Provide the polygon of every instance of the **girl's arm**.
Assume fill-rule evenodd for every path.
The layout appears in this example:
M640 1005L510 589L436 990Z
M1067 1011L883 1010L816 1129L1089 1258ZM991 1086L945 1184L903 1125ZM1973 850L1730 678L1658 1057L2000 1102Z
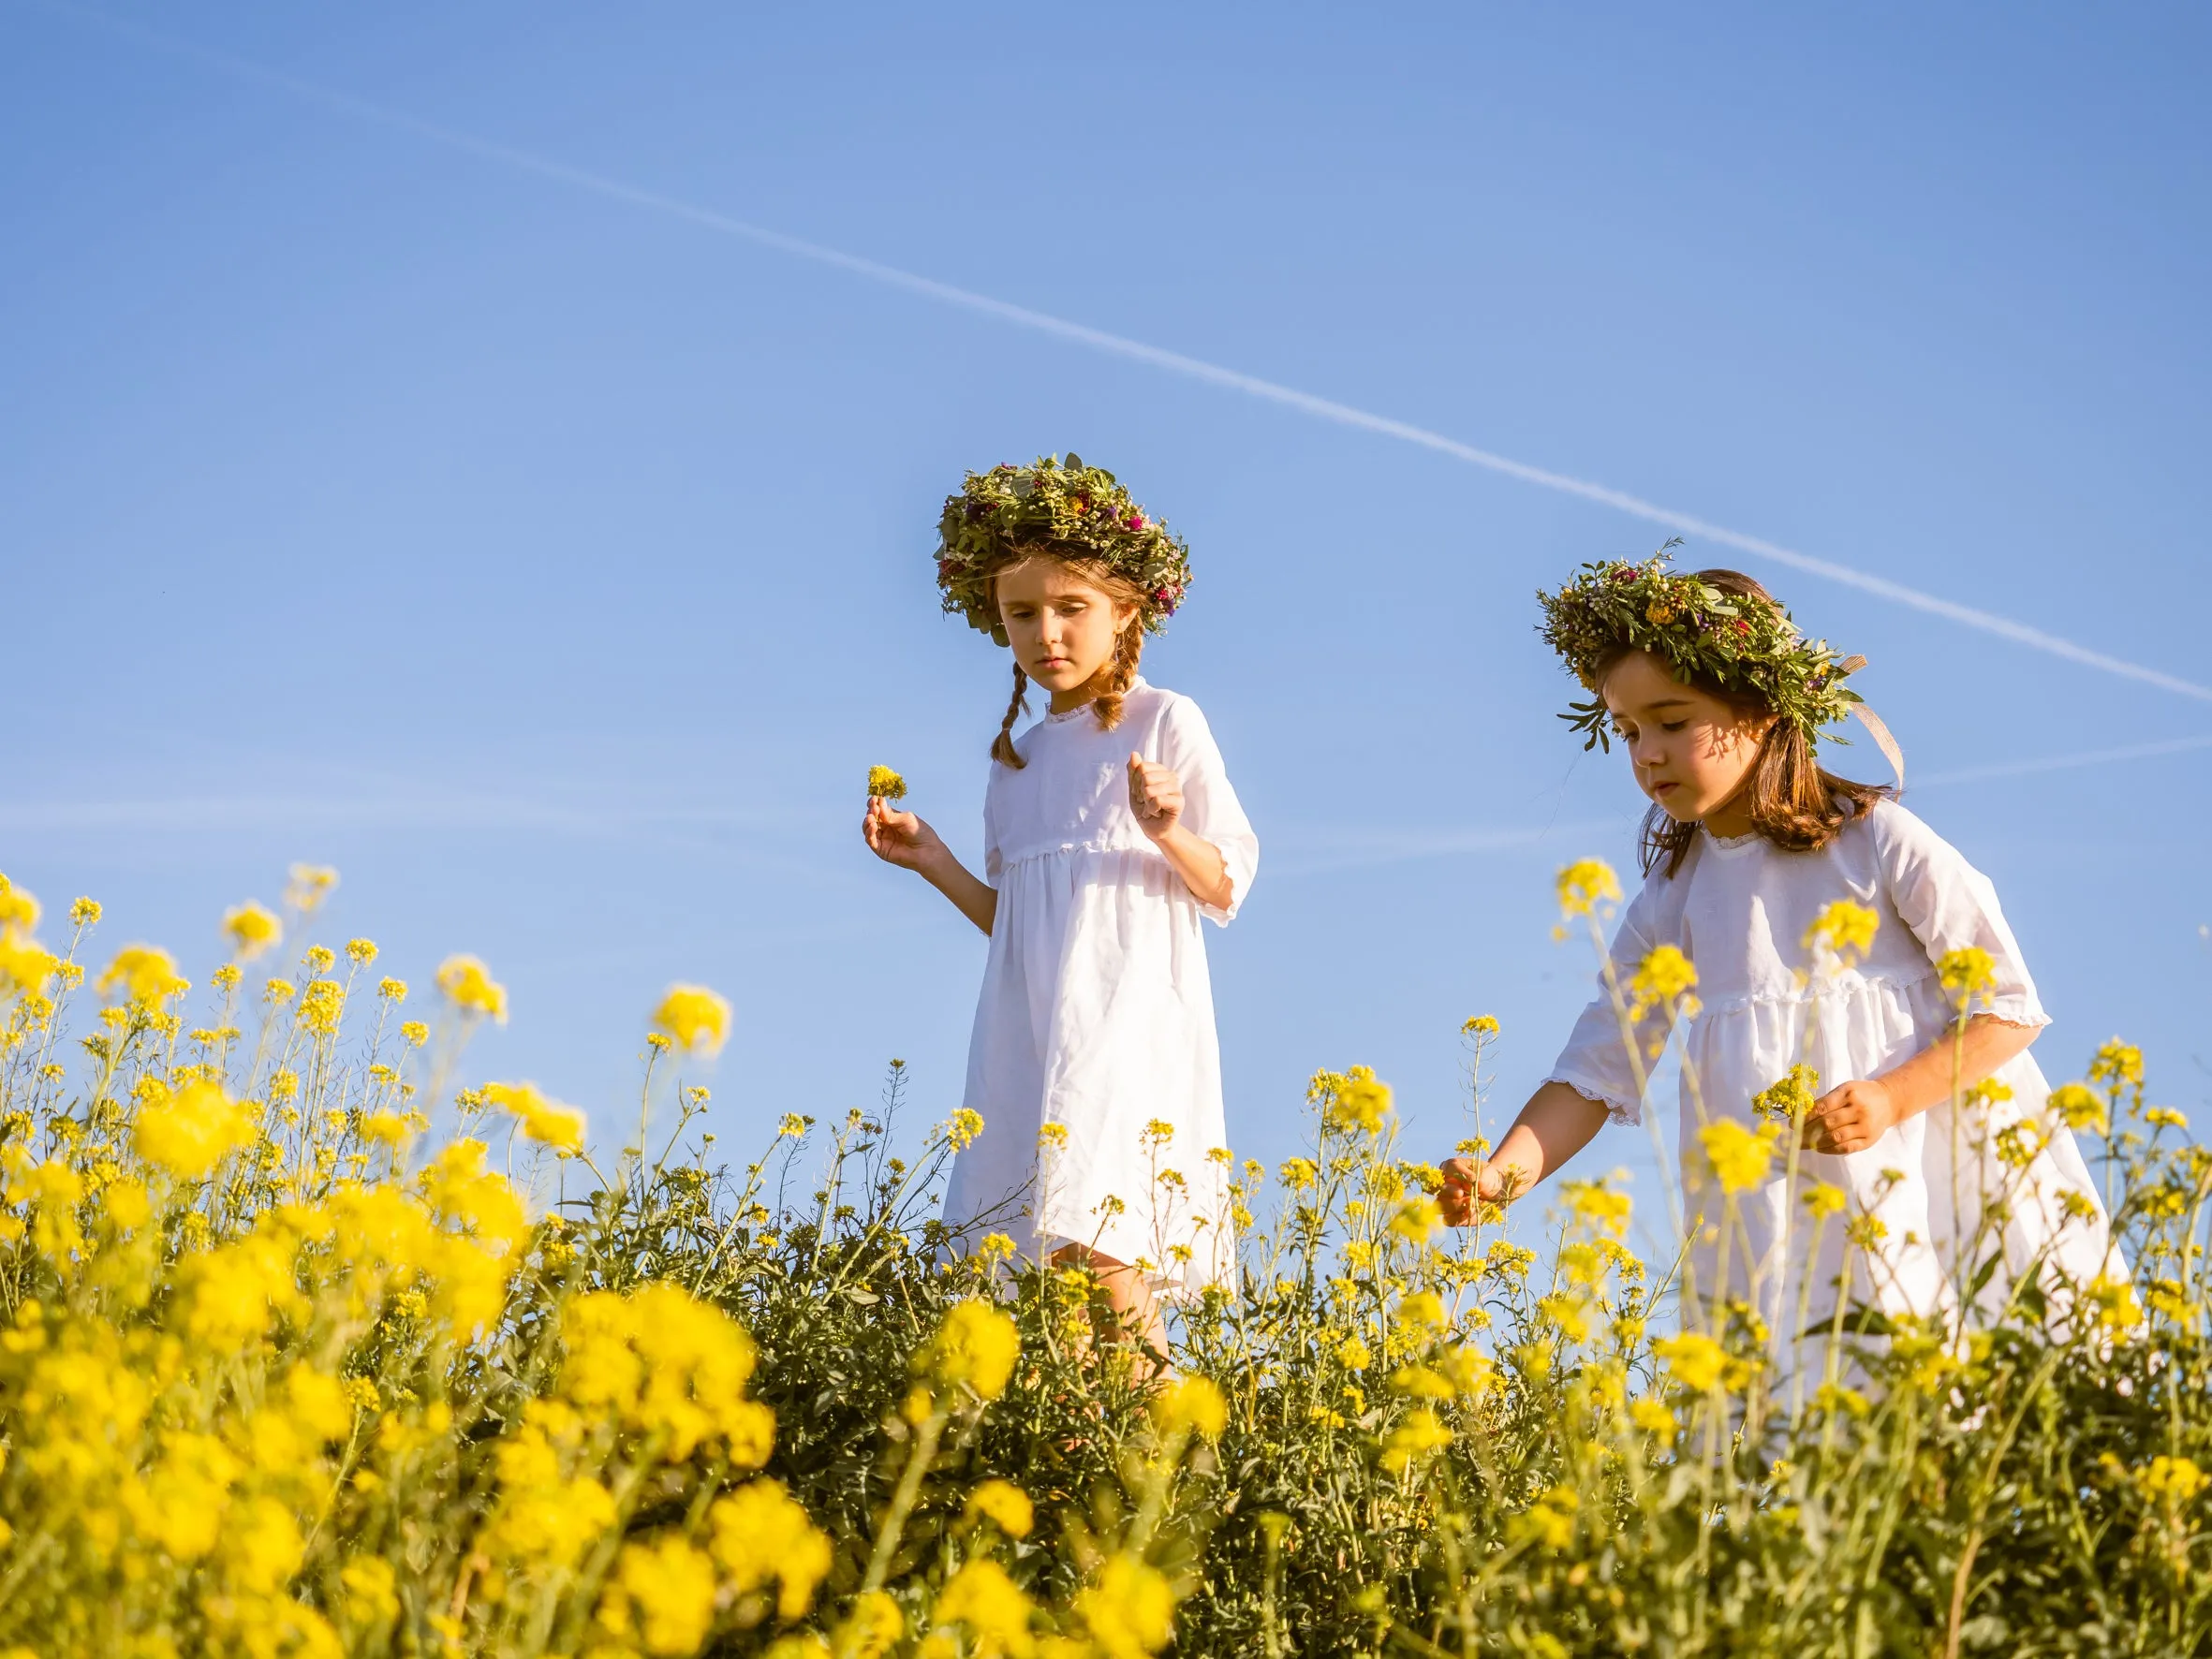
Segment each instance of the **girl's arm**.
M1936 1105L1984 1080L2011 1060L2028 1050L2042 1028L2013 1023L1983 1014L1969 1018L1962 1030L1955 1024L1936 1041L1878 1078L1847 1081L1820 1097L1804 1123L1802 1146L1824 1153L1847 1153L1865 1150L1892 1126Z
M870 798L863 820L863 838L871 850L887 862L920 873L983 932L990 935L994 928L997 891L965 869L934 830L914 813L893 811L879 798Z
M1494 1153L1478 1167L1467 1158L1453 1158L1441 1167L1446 1182L1438 1197L1445 1220L1452 1225L1467 1225L1477 1198L1499 1203L1519 1197L1582 1150L1609 1120L1608 1107L1591 1100L1567 1083L1550 1079L1541 1086L1527 1102Z
M1235 897L1225 857L1218 846L1182 825L1185 798L1179 772L1169 767L1145 761L1133 751L1128 764L1131 806L1140 825L1201 903L1226 911Z

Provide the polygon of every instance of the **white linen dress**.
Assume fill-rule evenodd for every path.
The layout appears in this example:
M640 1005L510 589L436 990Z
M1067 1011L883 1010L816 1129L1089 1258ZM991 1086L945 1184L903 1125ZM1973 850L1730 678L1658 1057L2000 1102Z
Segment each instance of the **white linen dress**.
M1144 1270L1161 1294L1187 1295L1223 1276L1234 1249L1224 1216L1226 1170L1207 1153L1226 1142L1217 1042L1201 917L1225 926L1242 904L1257 870L1259 847L1202 712L1191 699L1136 680L1116 727L1102 731L1090 706L1041 719L1015 740L1025 768L994 764L985 800L985 874L999 895L970 1047L965 1102L985 1120L981 1134L955 1156L945 1198L944 1220L967 1237L1004 1231L1034 1255L1072 1241ZM1183 825L1221 850L1232 889L1228 907L1202 903L1143 831L1129 804L1127 764L1132 751L1177 771L1185 796ZM1047 1124L1065 1140L1040 1150ZM1166 1140L1146 1133L1156 1121L1172 1131Z
M1991 883L1912 813L1885 800L1855 817L1820 852L1790 853L1755 835L1722 841L1702 830L1673 878L1656 869L1628 907L1610 950L1622 988L1651 948L1672 943L1695 963L1702 1009L1684 1030L1680 1144L1686 1207L1697 1228L1691 1259L1700 1294L1714 1296L1719 1277L1723 1199L1697 1151L1701 1125L1726 1117L1757 1128L1751 1099L1803 1062L1818 1070L1816 1094L1849 1080L1873 1079L1944 1035L1955 1015L1933 964L1945 952L1972 946L1990 953L1996 983L1971 1009L2023 1027L2049 1023ZM1738 1197L1743 1227L1730 1235L1728 1297L1749 1296L1783 1352L1796 1331L1829 1320L1849 1255L1849 1299L1895 1314L1954 1316L1976 1266L2000 1246L2003 1257L1976 1301L1998 1306L2028 1265L2042 1258L2079 1285L2117 1268L2104 1211L2074 1135L2046 1108L2049 1088L2031 1053L2022 1053L1994 1074L2012 1097L1987 1106L1941 1104L1892 1126L1867 1150L1843 1155L1801 1152L1792 1194L1783 1142L1765 1183ZM1551 1076L1606 1106L1616 1122L1640 1121L1639 1089L1615 1007L1603 991L1580 1018ZM1839 898L1874 909L1880 920L1871 947L1855 967L1813 972L1804 937L1821 910ZM1822 1226L1818 1259L1806 1260L1812 1226L1801 1194L1815 1180L1842 1188L1849 1207ZM2047 1138L2023 1169L1998 1157L1999 1133L2024 1122ZM1882 1237L1871 1252L1847 1248L1844 1223L1865 1213L1880 1219ZM1647 1048L1663 1038L1663 1016L1650 1016L1641 1035Z

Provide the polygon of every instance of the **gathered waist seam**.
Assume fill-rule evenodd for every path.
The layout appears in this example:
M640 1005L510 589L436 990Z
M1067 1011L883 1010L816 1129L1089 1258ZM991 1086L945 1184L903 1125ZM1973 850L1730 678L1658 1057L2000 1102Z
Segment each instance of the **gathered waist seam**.
M1115 843L1084 842L1065 844L1014 856L1000 854L1000 869L1010 871L1020 866L1074 854L1132 854L1156 858L1165 863L1165 858L1152 844L1130 844Z
M1938 979L1933 968L1910 979L1880 976L1860 976L1848 979L1827 981L1817 989L1809 987L1782 991L1749 992L1704 1001L1701 1012L1706 1014L1733 1011L1757 1006L1811 1006L1829 997L1853 996L1881 989L1909 992Z

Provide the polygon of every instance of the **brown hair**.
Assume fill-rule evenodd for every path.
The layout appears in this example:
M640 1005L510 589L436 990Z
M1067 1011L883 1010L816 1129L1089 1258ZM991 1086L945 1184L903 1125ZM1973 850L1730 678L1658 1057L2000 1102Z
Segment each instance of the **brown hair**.
M1834 774L1818 764L1812 740L1793 722L1777 719L1769 726L1739 792L1749 811L1753 831L1788 851L1816 851L1832 842L1847 823L1878 800L1895 796L1894 787L1863 784ZM1663 864L1666 875L1673 877L1694 843L1699 824L1675 820L1655 802L1645 815L1641 832L1640 860L1644 875ZM1731 595L1776 606L1773 596L1755 579L1733 570L1718 568L1696 572L1698 580ZM1774 713L1762 701L1702 674L1692 674L1689 683L1747 717ZM1596 679L1599 684L1633 649L1624 644L1598 661Z
M1140 609L1116 635L1113 655L1084 687L1100 730L1113 730L1122 716L1124 698L1136 679L1143 650L1143 629ZM1137 585L1083 550L1065 544L1048 542L1018 545L988 578L992 609L996 609L996 579L1006 570L1035 557L1053 559L1119 603L1141 608L1145 596ZM1018 661L1013 666L1013 690L1000 728L989 751L995 759L1017 771L1025 766L1011 738L1014 726L1026 708L1027 677Z

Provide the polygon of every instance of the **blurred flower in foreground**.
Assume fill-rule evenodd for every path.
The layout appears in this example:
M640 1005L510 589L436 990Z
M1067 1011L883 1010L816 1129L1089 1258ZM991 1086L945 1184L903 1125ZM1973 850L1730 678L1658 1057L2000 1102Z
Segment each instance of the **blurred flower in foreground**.
M716 992L700 985L678 984L671 986L653 1016L653 1023L686 1050L712 1055L718 1053L728 1039L731 1022L731 1005Z
M1225 1402L1215 1383L1203 1375L1192 1375L1179 1379L1167 1387L1153 1402L1154 1417L1163 1431L1172 1433L1194 1431L1209 1439L1218 1438L1226 1424Z
M339 876L335 868L295 862L289 869L290 879L284 895L285 903L303 915L313 914L338 884Z
M218 1085L195 1081L175 1094L146 1100L141 1107L136 1128L136 1144L142 1156L182 1180L203 1180L233 1151L244 1145L252 1137L252 1123L244 1110L230 1101Z
M503 1024L507 1017L507 989L492 979L480 960L472 955L459 954L448 958L437 969L435 977L440 988L462 1012L487 1016Z
M223 928L232 944L234 960L248 961L282 941L283 929L280 918L257 902L249 901L228 911L223 918Z
M1011 1316L988 1302L970 1298L953 1305L929 1343L917 1358L919 1365L936 1382L947 1385L966 1384L983 1401L995 1400L1004 1391L1020 1351L1019 1333Z
M1802 941L1806 950L1834 956L1841 965L1850 966L1870 949L1880 925L1879 912L1848 899L1838 899L1821 910Z
M1031 1498L1018 1487L1004 1479L991 1478L981 1482L970 1491L966 1503L963 1519L971 1525L980 1520L988 1520L1010 1538L1025 1538L1034 1526L1034 1507Z
M582 1152L586 1120L582 1110L549 1100L532 1083L493 1083L484 1084L482 1095L486 1103L514 1115L525 1137L554 1151L563 1157L575 1156Z
M104 995L121 988L127 1001L148 1006L188 989L188 983L178 974L173 958L165 949L136 943L121 949L98 980L98 988Z
M1600 903L1618 903L1622 891L1615 872L1602 859L1585 858L1560 870L1556 878L1556 890L1563 917L1570 918L1590 915Z
M1755 1133L1733 1120L1723 1119L1709 1124L1699 1130L1699 1142L1724 1193L1733 1196L1749 1190L1765 1181L1779 1131L1770 1123Z

